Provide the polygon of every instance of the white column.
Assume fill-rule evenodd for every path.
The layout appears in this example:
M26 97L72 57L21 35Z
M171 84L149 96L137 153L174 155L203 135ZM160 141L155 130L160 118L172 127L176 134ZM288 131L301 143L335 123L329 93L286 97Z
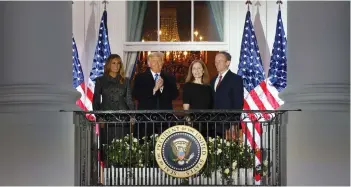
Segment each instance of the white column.
M287 124L284 129L282 152L283 164L283 184L291 186L302 185L306 186L313 185L341 185L346 186L350 185L350 123L349 118L350 108L350 83L349 79L350 75L350 2L345 1L319 2L288 1L287 7L288 11L287 21L288 27L288 88L281 94L286 103L282 109L302 109L302 112L290 112L287 119Z
M74 129L72 113L60 113L59 110L70 110L77 109L74 105L78 93L72 88L72 15L71 2L18 2L1 2L0 7L0 65L1 72L0 85L0 117L1 121L0 140L0 185L35 186L46 185L73 186L75 177L74 172L75 167L74 160Z

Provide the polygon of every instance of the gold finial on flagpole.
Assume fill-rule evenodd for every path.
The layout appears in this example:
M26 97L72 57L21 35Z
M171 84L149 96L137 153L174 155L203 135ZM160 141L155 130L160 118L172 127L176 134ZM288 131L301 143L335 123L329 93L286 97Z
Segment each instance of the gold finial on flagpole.
M103 5L104 3L104 10L106 10L106 6L109 2L107 0L103 0L102 3Z
M252 6L252 2L249 0L248 0L244 3L248 6L248 12L250 9L249 8L251 4Z

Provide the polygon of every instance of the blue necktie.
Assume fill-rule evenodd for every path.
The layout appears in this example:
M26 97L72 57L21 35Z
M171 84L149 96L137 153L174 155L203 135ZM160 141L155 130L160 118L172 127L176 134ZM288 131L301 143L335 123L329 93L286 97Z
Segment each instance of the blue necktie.
M159 103L159 99L158 95L156 95L157 97L156 109L160 109ZM158 74L157 72L155 75L155 83L157 80L159 75Z

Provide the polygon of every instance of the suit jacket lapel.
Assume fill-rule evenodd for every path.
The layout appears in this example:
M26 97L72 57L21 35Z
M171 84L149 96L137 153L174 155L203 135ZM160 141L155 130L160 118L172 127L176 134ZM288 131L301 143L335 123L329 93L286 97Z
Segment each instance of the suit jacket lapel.
M146 71L148 75L148 76L152 81L155 86L155 82L154 77L151 72L151 70L149 67Z

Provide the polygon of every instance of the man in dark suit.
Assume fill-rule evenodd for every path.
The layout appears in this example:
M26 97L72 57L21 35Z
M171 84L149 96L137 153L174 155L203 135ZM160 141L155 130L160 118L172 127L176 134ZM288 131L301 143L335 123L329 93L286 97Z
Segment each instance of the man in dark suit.
M213 92L214 100L214 109L243 110L244 100L243 79L238 75L229 70L229 66L231 61L231 55L226 52L219 52L215 58L215 65L218 72L217 76L211 80L211 84ZM223 138L225 132L230 128L230 124L225 124L223 129L222 123L217 123L216 132L215 133ZM240 119L240 113L239 113L234 116L235 121ZM240 127L240 123L235 123L235 128Z
M175 77L170 75L165 72L161 71L163 66L164 61L164 57L163 53L159 52L154 52L148 56L148 64L149 68L145 72L137 74L135 78L134 87L132 95L135 97L138 102L138 110L172 110L173 108L172 101L178 97L178 90L176 85L176 81ZM134 128L134 134L140 138L144 136L146 131L148 136L152 135L153 133L152 123L148 123L146 124L137 124ZM160 126L154 129L160 134Z

